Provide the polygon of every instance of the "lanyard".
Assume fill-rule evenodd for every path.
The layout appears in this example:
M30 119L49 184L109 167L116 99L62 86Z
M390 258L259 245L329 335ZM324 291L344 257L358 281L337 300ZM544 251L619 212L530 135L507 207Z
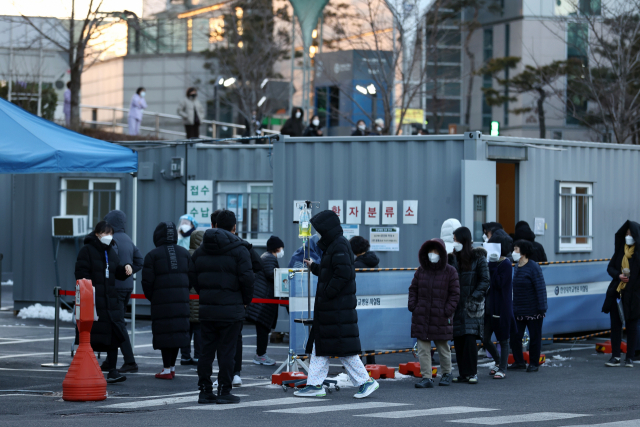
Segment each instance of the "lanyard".
M108 280L109 276L109 268L108 257L108 253L105 249L106 268L105 275L105 276Z

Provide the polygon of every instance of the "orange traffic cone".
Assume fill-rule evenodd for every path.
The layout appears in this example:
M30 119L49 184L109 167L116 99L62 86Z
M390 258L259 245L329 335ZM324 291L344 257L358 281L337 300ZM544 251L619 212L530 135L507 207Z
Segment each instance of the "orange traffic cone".
M107 384L90 344L90 335L94 317L94 291L90 280L83 279L76 282L76 319L79 332L79 346L63 382L63 401L98 401L105 400L107 396Z

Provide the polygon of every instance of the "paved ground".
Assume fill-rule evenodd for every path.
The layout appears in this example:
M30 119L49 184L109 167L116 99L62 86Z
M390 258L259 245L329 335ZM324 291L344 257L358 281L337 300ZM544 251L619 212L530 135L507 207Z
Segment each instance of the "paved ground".
M270 375L276 368L252 365L256 331L249 325L245 326L243 386L233 391L243 397L241 405L197 405L196 369L178 365L176 380L163 381L153 378L161 365L160 353L151 349L150 322L138 322L136 350L140 372L129 376L126 382L108 386L109 398L102 402L72 403L61 400L62 381L67 371L39 367L52 359L53 336L52 321L16 318L11 310L0 311L0 425L25 426L60 425L148 425L152 426L215 425L244 425L277 426L283 423L315 426L355 424L380 426L395 425L469 425L573 426L577 425L619 427L640 426L640 365L633 368L604 368L608 356L595 354L593 341L582 342L575 346L554 344L543 348L549 360L539 373L510 372L504 380L491 380L486 366L480 366L480 381L478 385L461 384L419 391L412 386L416 379L380 380L380 389L366 400L353 399L355 388L346 388L320 399L301 399L270 385ZM72 324L62 323L60 362L71 362L69 347L74 335ZM410 354L377 357L379 362L396 367L401 363L414 360ZM269 354L279 361L284 361L287 345L270 345ZM11 288L3 285L2 307L10 306ZM339 364L331 367L331 376L343 373Z

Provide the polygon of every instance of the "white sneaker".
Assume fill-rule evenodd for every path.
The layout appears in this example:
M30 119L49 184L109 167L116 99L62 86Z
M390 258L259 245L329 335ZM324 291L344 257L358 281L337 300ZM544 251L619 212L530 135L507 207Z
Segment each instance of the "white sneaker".
M242 380L240 376L238 375L234 375L232 383L233 386L238 387L242 386Z
M214 389L217 389L218 385L218 380L216 380L213 384Z

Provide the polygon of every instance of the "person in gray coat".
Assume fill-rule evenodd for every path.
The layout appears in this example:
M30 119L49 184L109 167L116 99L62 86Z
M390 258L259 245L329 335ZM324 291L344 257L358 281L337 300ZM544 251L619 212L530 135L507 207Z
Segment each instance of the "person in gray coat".
M113 247L119 258L123 264L130 264L134 274L142 269L144 260L139 250L133 243L131 239L125 232L126 223L127 219L125 213L119 210L113 210L107 214L104 218L114 229L113 240L114 242ZM126 327L124 323L121 326L123 327L122 334L125 338L120 347L124 358L124 363L118 372L129 372L133 373L138 372L138 366L136 363ZM116 280L115 285L118 296L118 302L124 313L128 305L131 294L133 291L133 275L131 275L124 281ZM109 365L110 361L107 356L107 361L104 362L105 368ZM117 358L117 351L114 356ZM114 366L117 361L113 361Z
M191 87L186 90L186 97L180 103L177 110L177 114L182 117L185 128L187 139L199 138L199 129L201 122L205 117L204 109L197 97L197 88Z

